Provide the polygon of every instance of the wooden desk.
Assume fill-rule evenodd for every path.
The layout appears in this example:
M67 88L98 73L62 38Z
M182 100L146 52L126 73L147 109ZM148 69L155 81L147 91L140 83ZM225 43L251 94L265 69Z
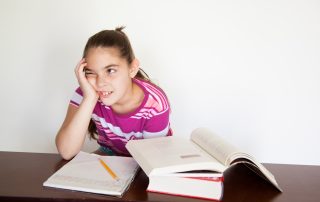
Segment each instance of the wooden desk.
M142 202L146 201L159 202L163 201L184 202L208 202L208 200L200 200L189 198L153 193L149 193L145 191L149 180L141 170L130 188L122 198L111 197L109 196L43 187L42 183L66 162L57 154L24 153L16 152L0 152L0 201L81 201L85 202L108 201L137 201ZM241 202L262 202L266 201L283 202L295 201L300 202L311 202L320 201L320 166L302 166L296 165L264 164L275 176L278 182L285 192L279 193L277 190L254 174L246 168L242 166L237 166L232 168L225 174L224 193L223 201L228 202L234 201Z

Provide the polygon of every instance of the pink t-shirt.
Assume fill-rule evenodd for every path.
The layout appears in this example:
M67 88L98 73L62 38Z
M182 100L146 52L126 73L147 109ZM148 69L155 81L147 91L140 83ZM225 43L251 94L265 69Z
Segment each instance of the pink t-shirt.
M167 136L171 136L172 132L169 121L170 106L167 97L161 89L152 83L136 79L132 80L144 91L144 98L140 106L132 113L119 115L114 112L111 107L104 105L99 99L92 113L92 119L96 125L98 134L98 143L102 146L110 149L118 155L130 155L126 149L125 146L128 141L132 139L139 139L160 137ZM81 89L79 87L75 92L70 102L72 105L79 106L83 98Z

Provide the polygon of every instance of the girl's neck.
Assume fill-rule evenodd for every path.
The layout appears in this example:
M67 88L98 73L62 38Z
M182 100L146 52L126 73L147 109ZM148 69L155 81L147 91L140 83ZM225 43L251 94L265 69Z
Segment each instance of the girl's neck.
M142 89L134 82L132 82L132 84L130 88L128 90L128 94L127 92L126 98L123 99L122 102L112 105L111 107L114 112L118 114L127 114L132 112L136 110L141 104L144 98L144 93Z

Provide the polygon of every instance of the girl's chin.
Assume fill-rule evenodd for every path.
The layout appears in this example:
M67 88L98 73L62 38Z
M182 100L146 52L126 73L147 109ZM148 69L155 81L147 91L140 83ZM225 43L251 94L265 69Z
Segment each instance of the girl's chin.
M99 99L103 104L107 106L110 106L115 103L113 102L109 99L105 99L100 97Z

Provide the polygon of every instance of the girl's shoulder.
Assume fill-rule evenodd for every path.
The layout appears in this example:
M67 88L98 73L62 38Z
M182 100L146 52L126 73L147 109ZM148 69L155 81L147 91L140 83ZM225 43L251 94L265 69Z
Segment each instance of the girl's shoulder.
M156 95L160 95L166 97L167 100L167 97L165 93L159 86L154 83L150 81L138 79L134 79L133 81L137 84L145 91L147 91L147 93L155 93Z
M159 110L161 111L166 110L170 108L168 99L165 93L160 87L153 83L152 82L138 79L134 79L134 82L141 87L141 88L144 92L146 100L147 99L145 103L145 107L155 107Z

